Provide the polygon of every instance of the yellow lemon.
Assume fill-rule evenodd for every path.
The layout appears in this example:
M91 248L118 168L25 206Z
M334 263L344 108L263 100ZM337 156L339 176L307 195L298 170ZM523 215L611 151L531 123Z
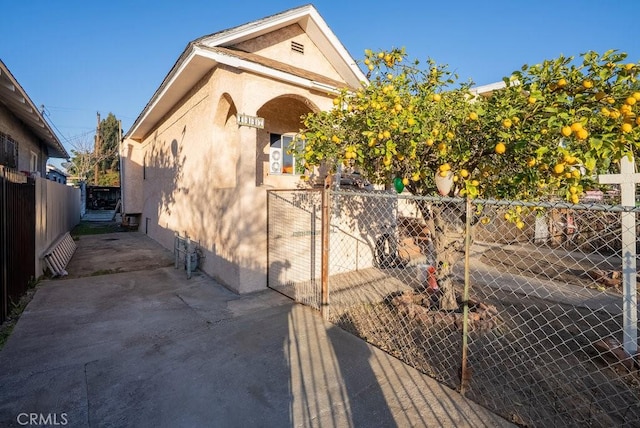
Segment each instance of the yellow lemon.
M427 139L426 141L426 145L428 146L432 146L434 144L434 140L432 139Z
M627 98L625 102L627 105L631 106L635 104L636 104L637 100L635 97L631 96Z
M572 134L572 130L570 126L566 126L561 129L562 136L568 137Z
M580 129L577 133L577 137L581 140L585 140L589 136L589 132L585 129Z
M622 123L621 129L623 133L628 133L632 131L632 125L629 123L624 123L623 125Z
M496 144L495 148L495 152L498 154L502 154L506 152L506 147L504 143L500 142L501 143Z
M572 131L577 133L580 130L584 128L580 122L576 122L571 125L571 129Z
M553 169L555 174L561 174L563 173L565 168L564 164L560 163L558 164L556 164Z
M506 128L510 128L512 126L512 122L511 119L507 119L509 118L505 119L504 119L502 123L502 126Z
M460 176L463 178L467 178L469 175L469 173L466 169L462 169L460 172Z
M593 87L593 81L589 80L584 80L582 84L585 89L589 89Z
M474 121L478 119L478 114L475 112L471 112L468 117L470 120L474 120Z
M441 95L439 94L434 94L433 97L433 101L438 102L441 100Z

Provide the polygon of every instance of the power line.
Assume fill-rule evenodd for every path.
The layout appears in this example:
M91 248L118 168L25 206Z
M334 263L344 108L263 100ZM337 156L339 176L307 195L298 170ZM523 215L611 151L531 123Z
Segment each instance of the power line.
M41 114L47 121L56 131L60 137L64 140L65 143L73 147L74 145L71 139L72 138L77 142L81 138L93 133L94 131L93 129L84 133L75 135L70 137L65 136L59 128L53 122L50 112L47 107L43 104L41 106Z

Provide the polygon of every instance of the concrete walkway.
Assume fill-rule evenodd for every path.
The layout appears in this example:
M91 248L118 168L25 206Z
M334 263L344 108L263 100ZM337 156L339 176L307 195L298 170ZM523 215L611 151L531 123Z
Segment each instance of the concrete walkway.
M171 267L172 255L144 235L134 232L80 237L77 253L67 268L72 278L42 282L0 355L0 427L21 426L30 418L73 427L482 427L512 426L506 421L360 339L324 321L318 313L270 290L238 297L200 272L187 281L185 272ZM96 275L105 271L118 273Z

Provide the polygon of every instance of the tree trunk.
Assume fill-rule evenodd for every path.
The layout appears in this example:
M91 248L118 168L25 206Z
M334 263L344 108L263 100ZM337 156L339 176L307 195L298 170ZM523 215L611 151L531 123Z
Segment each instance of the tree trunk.
M454 266L464 257L465 237L465 212L464 207L445 205L428 206L424 202L419 205L423 216L427 222L427 226L431 232L436 269L436 276L439 288L439 309L449 311L458 309L454 285L452 275Z

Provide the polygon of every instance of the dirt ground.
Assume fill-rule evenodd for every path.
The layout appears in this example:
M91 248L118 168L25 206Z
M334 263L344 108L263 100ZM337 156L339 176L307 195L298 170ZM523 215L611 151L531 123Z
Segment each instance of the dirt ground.
M519 425L529 427L568 426L583 427L640 426L640 367L631 359L621 362L611 353L598 346L604 339L621 336L622 318L603 310L599 311L498 289L476 282L472 290L472 299L494 306L499 313L497 326L489 331L471 330L467 342L467 373L466 396ZM460 328L448 318L427 318L399 311L391 300L401 292L396 292L377 302L363 302L357 305L346 305L331 314L333 322L455 389L460 389L463 340ZM482 261L518 275L550 279L576 287L597 287L586 271L593 268L593 262L547 258L543 261L538 253L487 251ZM598 269L617 269L614 265L597 264ZM354 291L354 302L366 291ZM458 294L462 295L462 284L457 284ZM619 293L619 290L607 289L607 293ZM386 282L398 280L389 276Z

